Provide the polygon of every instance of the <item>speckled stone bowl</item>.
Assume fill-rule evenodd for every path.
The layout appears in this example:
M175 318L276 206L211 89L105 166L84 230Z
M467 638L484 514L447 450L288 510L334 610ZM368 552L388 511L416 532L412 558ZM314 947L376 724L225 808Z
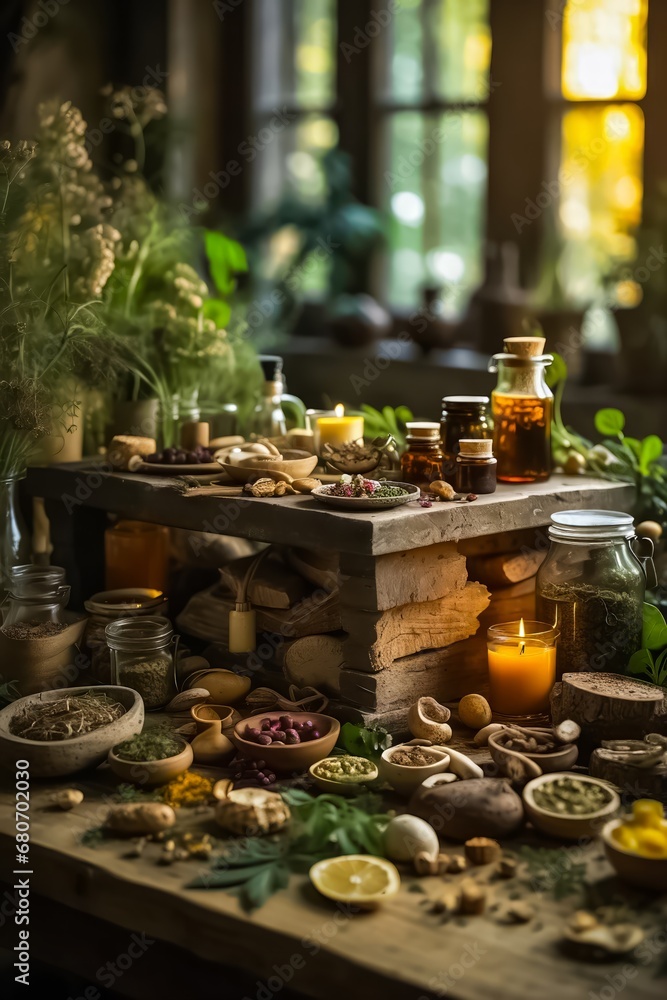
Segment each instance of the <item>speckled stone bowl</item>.
M96 766L106 759L109 751L112 747L142 732L144 717L144 705L141 696L131 688L108 685L101 685L92 689L88 686L59 689L32 695L19 699L0 711L0 766L14 771L18 760L28 760L31 777L44 778L70 775ZM65 696L80 695L91 690L107 695L122 704L126 711L120 718L101 728L82 736L66 740L48 742L29 740L13 735L10 731L11 721L25 705L39 701L54 701Z

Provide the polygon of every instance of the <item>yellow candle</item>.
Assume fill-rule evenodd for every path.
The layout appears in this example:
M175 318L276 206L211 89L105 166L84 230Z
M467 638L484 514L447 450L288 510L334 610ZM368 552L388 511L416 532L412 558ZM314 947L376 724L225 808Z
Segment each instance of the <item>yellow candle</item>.
M511 716L527 716L542 713L548 710L550 693L556 678L556 657L555 636L551 642L529 636L523 637L524 629L522 620L519 629L510 625L504 635L499 633L502 627L491 627L488 645L488 663L491 708L498 714Z
M329 444L334 448L363 438L364 430L364 416L345 416L343 404L338 404L335 408L335 416L328 416L317 418L316 425L317 448L320 453L324 445Z

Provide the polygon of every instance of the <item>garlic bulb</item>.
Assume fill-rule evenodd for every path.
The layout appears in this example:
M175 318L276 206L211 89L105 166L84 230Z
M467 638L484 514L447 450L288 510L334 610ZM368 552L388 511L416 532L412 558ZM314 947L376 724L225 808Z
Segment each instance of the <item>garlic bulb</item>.
M451 714L449 709L431 697L421 697L411 706L408 712L408 727L413 737L430 740L434 744L445 744L451 739L452 729L448 724Z
M225 798L220 801L216 807L215 816L216 821L223 830L236 835L258 835L276 832L286 825L290 818L290 810L279 794L259 788L248 787L241 789L232 789Z
M417 854L424 853L433 858L437 857L439 850L439 840L434 828L426 821L418 817L408 814L402 814L391 819L385 831L384 838L384 848L386 856L391 860L400 862L413 860Z

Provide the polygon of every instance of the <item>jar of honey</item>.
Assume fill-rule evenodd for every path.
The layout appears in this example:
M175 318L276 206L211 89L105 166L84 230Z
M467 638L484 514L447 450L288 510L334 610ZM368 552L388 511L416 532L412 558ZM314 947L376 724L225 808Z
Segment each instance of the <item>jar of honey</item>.
M489 396L446 396L442 398L441 426L441 439L444 458L443 479L455 486L456 470L456 457L459 451L459 442L463 439L489 439L493 436L489 418Z
M498 383L492 394L492 414L494 425L494 441L493 452L497 459L497 478L501 481L519 483L548 480L551 470L551 426L553 407L553 397L545 379L545 372L553 357L543 354L545 339L538 337L518 337L505 339L505 353L494 355L489 365L489 370L498 373Z
M430 483L443 478L443 453L440 441L440 424L433 422L407 422L407 449L401 458L401 480L417 486L426 491Z

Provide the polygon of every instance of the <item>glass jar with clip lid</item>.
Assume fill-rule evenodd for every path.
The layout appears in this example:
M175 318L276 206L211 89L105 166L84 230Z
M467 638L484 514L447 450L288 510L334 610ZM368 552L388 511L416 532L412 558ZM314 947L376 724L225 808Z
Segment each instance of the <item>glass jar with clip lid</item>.
M630 658L641 646L643 619L643 605L648 572L654 572L650 553L641 558L636 549L637 542L632 516L626 513L606 510L571 510L552 514L549 530L550 546L546 559L538 571L536 581L536 612L539 619L555 626L559 630L558 677L564 672L593 671L624 672Z

